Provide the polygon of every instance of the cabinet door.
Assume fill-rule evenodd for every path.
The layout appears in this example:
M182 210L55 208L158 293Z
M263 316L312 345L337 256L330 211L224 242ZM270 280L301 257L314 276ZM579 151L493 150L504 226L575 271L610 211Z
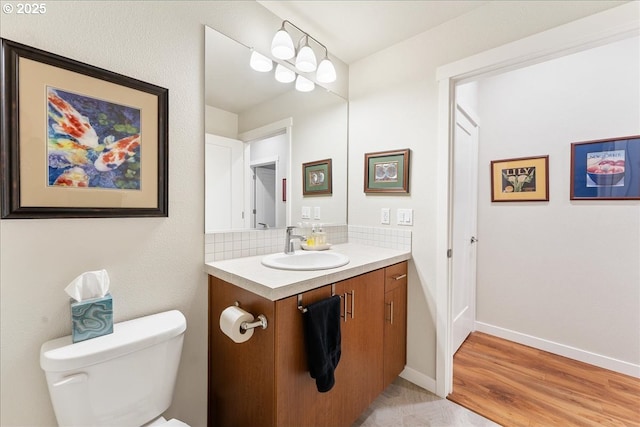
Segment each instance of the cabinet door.
M384 389L397 377L404 368L406 363L406 325L407 303L407 262L385 268L385 309L384 340Z
M334 395L333 390L327 393L319 393L314 379L310 376L304 342L303 315L298 308L298 300L296 295L276 302L275 347L276 393L276 426L281 427L331 427L340 425L339 421L331 417L331 409L334 404ZM305 306L331 296L331 286L324 287L303 293L301 297L301 304Z
M219 321L222 311L237 301L243 309L255 315L264 314L271 323L275 317L275 303L215 277L209 276L209 360L208 425L217 427L254 426L268 427L274 425L275 419L274 403L275 399L274 350L275 329L270 323L266 330L257 328L250 340L239 344L234 342L220 330Z
M342 313L345 317L341 322L342 346L341 359L335 373L336 384L330 393L334 393L334 411L338 414L335 418L342 421L339 425L350 426L383 390L383 361L384 293L384 270L381 269L336 283L336 294L341 295L343 306Z

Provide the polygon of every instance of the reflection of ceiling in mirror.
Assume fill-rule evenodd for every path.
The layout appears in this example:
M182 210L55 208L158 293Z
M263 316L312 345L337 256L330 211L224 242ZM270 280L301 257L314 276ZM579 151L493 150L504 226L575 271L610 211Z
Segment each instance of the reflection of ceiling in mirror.
M237 114L278 96L293 89L293 83L285 84L275 81L273 71L264 73L254 71L249 65L251 50L242 44L209 27L205 27L205 104Z

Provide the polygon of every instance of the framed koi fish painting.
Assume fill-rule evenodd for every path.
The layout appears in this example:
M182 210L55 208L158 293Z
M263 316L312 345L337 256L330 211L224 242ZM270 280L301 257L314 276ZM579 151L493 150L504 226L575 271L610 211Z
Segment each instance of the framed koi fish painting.
M1 177L2 191L1 218L126 217L168 216L168 93L167 89L8 40L2 39L1 65L2 89L0 149L2 170Z

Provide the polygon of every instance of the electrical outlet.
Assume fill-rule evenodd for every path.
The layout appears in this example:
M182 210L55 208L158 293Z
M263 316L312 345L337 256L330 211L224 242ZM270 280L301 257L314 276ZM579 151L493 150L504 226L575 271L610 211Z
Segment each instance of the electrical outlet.
M301 215L302 219L311 219L311 208L309 207L302 207L301 211Z
M317 220L321 219L321 211L320 207L314 207L314 219L318 219Z
M381 224L390 224L390 209L388 208L382 208L381 211Z

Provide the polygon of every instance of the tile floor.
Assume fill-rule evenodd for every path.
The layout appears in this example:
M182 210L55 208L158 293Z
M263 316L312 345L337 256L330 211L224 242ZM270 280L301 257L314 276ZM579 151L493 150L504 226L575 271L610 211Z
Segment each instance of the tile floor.
M377 398L355 423L352 427L430 427L434 426L445 427L455 426L495 427L499 425L465 408L445 399L439 397L399 377Z

